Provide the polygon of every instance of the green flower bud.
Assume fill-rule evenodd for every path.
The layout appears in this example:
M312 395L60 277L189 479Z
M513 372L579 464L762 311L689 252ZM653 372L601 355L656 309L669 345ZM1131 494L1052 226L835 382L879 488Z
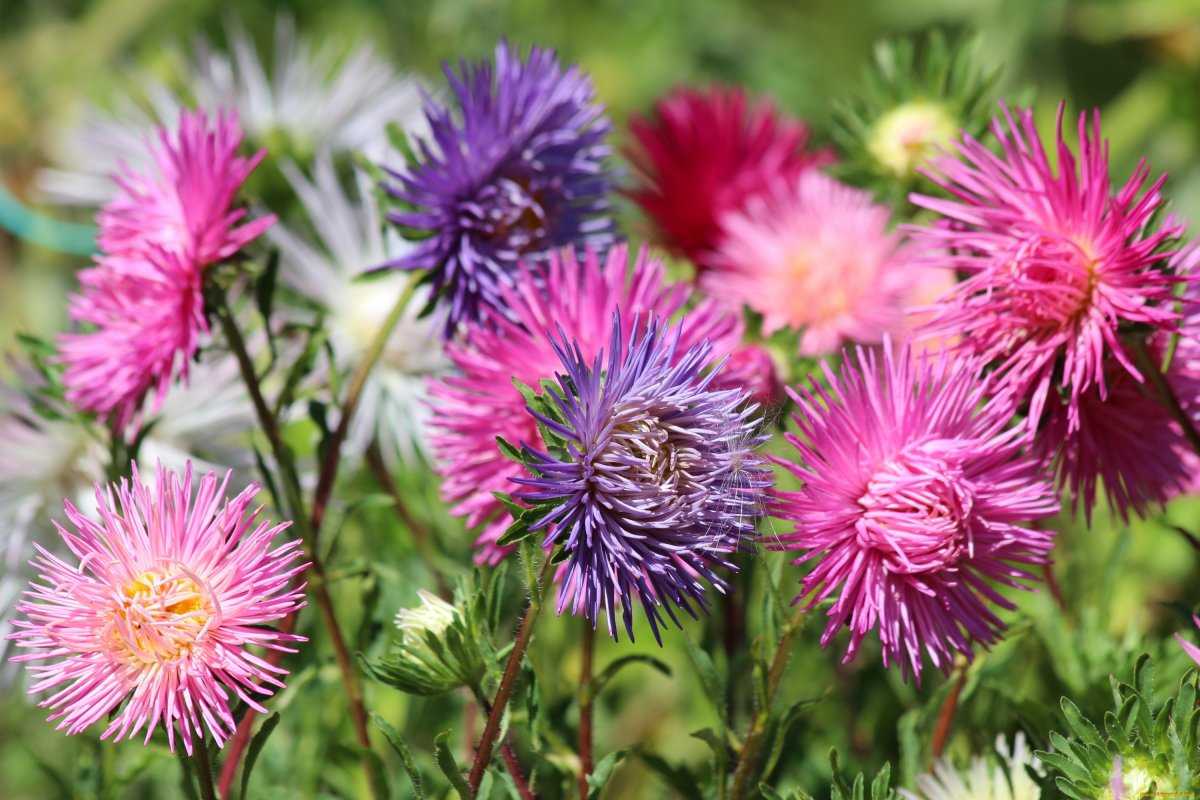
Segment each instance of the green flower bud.
M436 695L464 686L470 686L480 682L485 668L477 630L469 618L457 607L422 589L418 594L421 601L419 606L399 610L395 620L402 635L388 656L376 662L365 662L366 670L375 678L405 692L421 695Z

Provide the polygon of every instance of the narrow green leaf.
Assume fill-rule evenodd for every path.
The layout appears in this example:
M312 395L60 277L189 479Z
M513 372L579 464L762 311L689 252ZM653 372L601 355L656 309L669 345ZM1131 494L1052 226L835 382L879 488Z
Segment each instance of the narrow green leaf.
M445 731L437 735L435 739L435 753L438 766L449 781L462 800L472 800L472 794L466 781L456 762L448 743L449 732Z
M244 800L248 799L247 793L251 774L259 756L267 740L280 721L280 715L276 712L265 718L257 732L253 737L247 749L242 773L239 796Z
M385 736L390 744L401 760L403 766L412 784L416 800L423 800L424 796L420 774L411 753L395 728L378 714L372 711L371 718L373 723Z
M617 767L621 764L628 753L628 749L621 749L610 753L600 760L594 767L587 779L589 788L588 795L589 800L598 800L604 787Z
M648 654L630 654L615 659L605 666L593 679L593 695L599 695L607 684L613 679L620 670L629 665L638 663L645 664L667 677L671 677L672 673L670 666L663 661Z

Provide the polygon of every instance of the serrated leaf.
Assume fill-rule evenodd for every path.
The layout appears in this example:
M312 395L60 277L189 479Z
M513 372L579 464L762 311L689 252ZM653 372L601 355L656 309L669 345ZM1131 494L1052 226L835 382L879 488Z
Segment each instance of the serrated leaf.
M373 723L385 736L389 743L400 758L403 766L412 784L416 800L423 800L424 796L420 774L411 753L395 728L391 725L377 713L371 712L371 718Z
M279 713L275 712L265 719L251 740L246 752L244 765L242 771L239 797L243 800L248 800L248 787L252 771L268 739L279 723L280 719Z
M462 800L472 800L473 795L462 773L459 768L448 743L449 731L444 731L435 737L435 755L437 764L450 783Z

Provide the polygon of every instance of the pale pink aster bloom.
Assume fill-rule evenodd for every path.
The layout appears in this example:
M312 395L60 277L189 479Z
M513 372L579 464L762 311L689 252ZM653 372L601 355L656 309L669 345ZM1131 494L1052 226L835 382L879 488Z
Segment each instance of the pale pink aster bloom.
M1022 527L1021 523L1048 517L1058 510L1054 490L1038 461L1025 453L1028 428L1010 425L1011 408L996 399L986 399L976 364L944 354L916 358L907 347L896 354L886 338L881 353L861 348L847 355L840 374L822 364L829 389L814 380L812 388L790 393L799 408L794 418L799 432L784 437L798 450L800 462L778 461L804 483L799 491L777 491L772 514L795 523L794 531L779 536L772 546L801 552L796 564L814 562L796 601L808 596L810 607L834 597L821 643L826 647L844 625L851 630L845 661L853 659L870 630L878 630L885 665L899 663L902 674L920 679L924 652L935 667L948 671L955 651L970 657L975 646L996 642L1005 626L990 606L1013 607L996 586L1017 587L1036 576L1028 567L1045 563L1053 543L1053 532Z
M233 255L275 221L273 215L244 223L245 209L233 208L236 192L264 153L248 159L235 155L242 136L234 116L220 115L211 122L203 111L181 111L176 130L159 129L157 138L148 143L154 166L139 173L129 169L117 178L120 191L99 215L101 256L95 266L81 273L82 292L71 298L70 317L89 328L59 337L68 400L78 408L109 417L122 429L137 422L146 393L154 389L156 408L175 378L187 378L188 366L208 328L203 307L204 269Z
M1069 428L1079 427L1081 397L1094 385L1103 399L1107 393L1106 356L1111 355L1136 380L1142 380L1119 338L1119 331L1130 324L1170 331L1180 319L1170 300L1178 278L1165 268L1172 252L1165 248L1183 229L1172 220L1153 228L1153 217L1162 205L1163 175L1142 192L1150 168L1141 161L1125 184L1114 193L1109 173L1107 144L1101 140L1099 112L1079 115L1078 158L1065 141L1063 131L1064 106L1059 106L1056 141L1058 169L1056 173L1040 140L1031 110L1004 113L991 124L1002 153L998 155L968 135L957 145L958 155L936 158L929 175L952 199L912 194L912 202L943 215L943 221L911 231L923 262L964 270L969 276L941 302L925 329L930 335L959 335L961 350L994 366L993 389L1021 402L1029 402L1029 418L1037 420L1053 386L1066 394Z
M545 447L513 379L535 388L562 368L550 342L560 335L577 344L584 360L590 360L609 342L614 311L620 309L625 338L638 319L643 324L650 314L662 320L683 312L691 294L686 285L665 283L663 264L641 248L631 266L627 245L617 245L602 257L591 251L579 259L569 249L553 255L545 267L521 268L513 286L501 286L500 293L507 315L470 329L464 341L447 343L446 352L459 373L430 382L432 413L430 439L442 479L442 495L470 527L484 526L476 542L476 562L496 564L510 551L494 544L512 520L493 492L512 492L514 477L530 477L524 467L504 455L495 444L498 436L517 446ZM741 340L741 317L721 311L713 300L703 300L684 315L677 352L682 356L692 345L708 340L717 358L729 354Z
M100 249L107 254L144 253L148 245L171 250L196 271L233 255L276 221L272 214L246 222L247 210L234 205L238 190L267 153L263 149L248 158L237 155L243 136L236 115L222 112L211 119L203 110L182 110L175 129L161 128L147 144L154 165L139 171L126 169L116 176L118 193L98 214Z
M161 722L172 750L178 733L188 754L207 729L219 746L237 727L228 702L232 694L259 712L266 712L253 695L267 696L283 686L284 671L246 649L250 645L288 652L302 637L265 627L304 607L303 586L292 582L305 568L299 539L272 548L272 540L291 523L272 525L257 518L260 509L249 510L259 487L252 485L228 501L229 472L222 481L213 472L203 476L193 494L190 464L182 475L160 468L154 488L142 483L135 464L132 480L96 489L98 508L95 519L81 513L69 500L64 507L72 529L55 526L78 562L65 561L38 545L33 565L42 575L25 593L10 636L25 653L11 660L32 663L30 694L54 692L40 702L59 729L75 735L112 713L100 739L132 737L145 728L146 743Z
M724 234L712 266L701 277L701 285L709 294L740 309L743 304L762 316L765 336L785 328L802 330L800 352L808 356L833 353L846 340L865 343L877 343L884 334L903 330L903 302L911 280L900 236L889 232L889 209L873 202L866 192L846 186L812 169L791 180L776 182L766 195L750 199L745 209L732 212L722 219Z

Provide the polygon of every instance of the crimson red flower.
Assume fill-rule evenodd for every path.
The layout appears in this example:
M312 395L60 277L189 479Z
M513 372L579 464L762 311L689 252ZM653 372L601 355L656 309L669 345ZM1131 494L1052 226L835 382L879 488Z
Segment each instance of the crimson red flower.
M751 101L740 87L715 87L704 91L681 87L658 101L651 116L631 120L630 131L637 143L625 152L643 178L630 194L654 223L660 243L674 253L685 256L701 268L706 267L720 238L720 217L743 206L749 198L760 195L773 180L793 178L808 169L832 162L834 154L829 150L809 151L809 129L803 122L785 116L768 100Z

